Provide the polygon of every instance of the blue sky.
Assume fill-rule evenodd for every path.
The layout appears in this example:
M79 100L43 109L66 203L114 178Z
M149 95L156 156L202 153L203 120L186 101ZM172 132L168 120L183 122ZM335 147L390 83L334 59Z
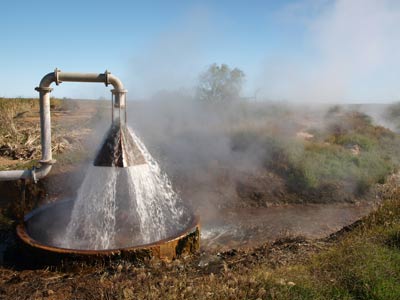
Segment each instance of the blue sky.
M44 74L52 71L56 67L64 71L101 72L107 69L121 78L129 90L129 98L143 98L164 89L192 89L200 72L204 71L210 63L223 63L242 69L246 75L246 83L243 92L244 96L255 96L278 100L309 101L341 101L363 102L394 101L400 99L400 86L397 75L400 68L400 2L395 0L322 0L250 1L77 1L27 1L6 1L2 3L0 24L1 48L0 97L37 96L34 88ZM53 91L55 97L109 98L109 90L102 85L63 83Z

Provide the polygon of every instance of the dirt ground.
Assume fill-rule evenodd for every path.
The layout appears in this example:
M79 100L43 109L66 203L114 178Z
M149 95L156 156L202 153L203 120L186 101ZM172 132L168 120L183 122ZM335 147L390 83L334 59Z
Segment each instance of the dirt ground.
M277 241L273 244L266 244L249 252L232 250L214 255L200 254L193 257L176 260L170 264L159 261L154 261L141 265L134 265L124 262L105 267L101 266L71 266L67 269L54 271L50 269L32 270L15 270L7 268L0 268L0 299L154 299L152 295L157 294L162 297L166 297L172 290L177 289L190 295L191 289L196 286L206 285L209 280L221 281L226 280L238 271L243 274L251 272L254 266L266 266L270 269L295 262L307 261L311 253L319 251L325 247L325 242L310 242L300 238ZM212 299L212 290L204 291L206 298ZM155 288L157 292L150 292Z

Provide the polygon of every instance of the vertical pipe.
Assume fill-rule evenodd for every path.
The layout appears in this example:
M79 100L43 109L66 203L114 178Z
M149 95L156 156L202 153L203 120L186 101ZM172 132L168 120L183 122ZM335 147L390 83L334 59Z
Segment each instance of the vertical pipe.
M119 117L119 125L121 125L121 105L119 105L119 113L118 111Z
M111 90L113 97L114 101L113 102L113 109L118 109L118 111L113 113L119 115L113 117L119 117L118 123L119 121L119 124L125 124L126 122L126 95L127 91L124 89L115 89Z
M122 122L125 126L126 124L126 91L124 91L120 93L120 109L122 109L123 116L122 114L121 118L123 118L123 122Z
M114 95L112 92L111 97L111 118L112 116L111 120L111 123L114 123Z
M124 114L125 114L124 117L124 123L127 124L127 109L125 105Z
M41 125L42 155L42 162L49 162L52 160L51 141L51 126L50 103L50 96L51 88L40 88L39 92L40 94L40 121Z

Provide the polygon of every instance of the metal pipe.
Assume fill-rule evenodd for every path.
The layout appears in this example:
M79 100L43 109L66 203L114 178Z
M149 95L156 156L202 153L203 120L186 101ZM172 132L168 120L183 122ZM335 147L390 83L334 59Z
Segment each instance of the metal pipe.
M40 109L41 139L42 157L40 161L41 166L38 168L34 168L31 170L22 170L0 171L0 181L6 181L22 179L33 179L35 182L44 177L49 173L55 161L52 159L51 142L51 126L50 103L50 94L52 90L51 85L54 81L58 85L62 82L103 82L107 87L110 83L114 88L111 92L115 98L115 106L125 108L125 99L126 91L122 83L118 78L107 71L99 74L95 73L74 73L62 72L56 68L55 71L44 76L40 82L39 87L35 88L39 93Z
M52 160L51 143L51 126L50 103L50 93L52 89L48 87L39 87L36 89L40 94L40 122L41 128L42 154L42 158L41 162L49 162Z
M113 75L108 72L98 74L96 73L78 73L62 72L56 69L55 76L55 81L57 85L62 82L99 82L104 83L107 87L110 83L116 90L123 90L124 88L122 83L117 77Z

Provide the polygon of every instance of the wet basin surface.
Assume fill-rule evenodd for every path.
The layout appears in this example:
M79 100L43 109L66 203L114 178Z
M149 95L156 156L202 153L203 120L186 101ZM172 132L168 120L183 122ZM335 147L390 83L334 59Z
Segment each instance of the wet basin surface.
M142 256L151 257L156 256L160 258L172 259L184 253L187 254L197 251L199 247L199 236L200 232L199 221L197 217L193 216L186 229L178 232L174 235L156 242L144 245L127 245L123 247L115 249L96 250L86 249L68 249L54 246L54 238L61 238L69 221L73 203L72 199L66 199L39 207L25 216L25 223L17 226L17 235L32 252L39 250L39 255L44 256L47 254L57 254L65 256L72 255L73 258L93 256L94 257L133 257Z

